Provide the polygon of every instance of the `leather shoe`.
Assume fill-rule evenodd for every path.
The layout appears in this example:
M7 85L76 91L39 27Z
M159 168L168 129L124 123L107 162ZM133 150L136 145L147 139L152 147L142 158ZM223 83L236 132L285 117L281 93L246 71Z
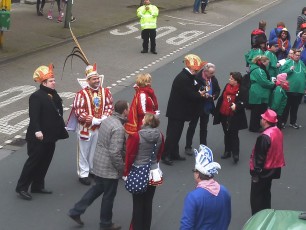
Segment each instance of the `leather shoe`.
M32 193L48 194L50 194L54 193L50 190L44 189L32 189L31 192Z
M152 54L157 54L157 52L155 51L151 51Z
M239 161L239 155L235 154L233 154L233 160L235 164Z
M80 225L84 225L84 222L81 220L80 215L72 215L68 213L68 216L73 220Z
M173 165L173 161L171 161L168 157L164 157L166 158L162 159L162 163L166 164L167 165L172 166Z
M193 156L194 155L193 152L192 148L185 148L185 154L189 156Z
M148 51L144 50L142 50L141 53L148 53Z
M85 178L79 178L79 182L83 184L84 185L89 186L91 183L90 179L87 177L83 177Z
M19 197L25 200L32 200L32 196L26 191L20 191L16 192L21 196Z
M110 227L101 227L100 230L120 230L121 228L122 227L113 223Z
M171 159L179 161L184 161L187 159L184 157L178 156L174 158Z

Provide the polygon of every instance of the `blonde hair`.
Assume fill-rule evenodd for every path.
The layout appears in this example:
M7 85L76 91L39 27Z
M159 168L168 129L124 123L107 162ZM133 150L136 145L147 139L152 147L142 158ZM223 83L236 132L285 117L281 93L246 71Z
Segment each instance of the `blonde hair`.
M146 113L144 117L144 121L143 125L147 125L153 128L155 128L159 126L160 122L158 118L157 118L155 114L151 113Z
M264 62L270 59L266 56L264 55L259 55L255 57L252 61L253 63L257 63L259 61Z
M137 75L136 80L136 84L140 87L144 87L151 84L152 78L150 74L148 73L146 73L142 74L144 73Z

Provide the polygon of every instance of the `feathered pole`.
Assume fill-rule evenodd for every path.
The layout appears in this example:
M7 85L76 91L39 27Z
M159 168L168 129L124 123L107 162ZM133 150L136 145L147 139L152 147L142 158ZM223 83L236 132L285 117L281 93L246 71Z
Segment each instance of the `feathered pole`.
M73 39L76 45L72 50L72 51L66 58L64 62L62 73L61 79L63 78L63 74L66 63L69 57L73 58L75 56L81 59L86 65L90 65L89 61L88 60L79 43L71 28L70 23L69 24L69 28ZM72 58L71 60L71 69L72 67Z

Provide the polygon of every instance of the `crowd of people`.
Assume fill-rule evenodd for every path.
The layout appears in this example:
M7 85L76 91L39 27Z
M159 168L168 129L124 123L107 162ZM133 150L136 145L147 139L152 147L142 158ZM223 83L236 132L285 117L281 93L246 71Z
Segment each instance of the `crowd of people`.
M166 116L168 120L165 138L159 128L159 110L157 97L151 85L153 77L148 73L141 73L136 77L135 93L131 104L123 99L114 103L110 90L102 85L104 76L98 73L96 64L91 64L77 42L77 46L67 58L75 56L83 60L86 65L83 89L76 93L72 110L66 126L63 119L62 101L55 89L55 80L52 63L48 66L41 66L35 70L33 79L40 84L40 89L30 96L29 105L30 123L26 135L28 156L17 184L16 191L22 199L31 200L32 196L28 191L31 186L31 193L52 194L51 190L46 189L44 180L53 156L57 140L68 138L67 129L77 132L77 173L80 183L87 186L95 182L76 204L69 211L68 216L80 225L84 225L81 216L94 201L103 194L100 212L100 230L122 229L119 225L112 222L112 211L120 177L125 181L127 190L132 194L133 206L130 226L130 230L149 230L151 225L153 199L157 186L163 184L163 174L159 162L169 166L175 165L175 161L183 161L187 159L179 153L179 144L185 122L189 123L186 136L185 155L195 155L194 180L198 186L185 197L180 230L195 229L228 229L231 218L231 197L227 188L213 179L221 168L220 164L214 162L212 150L207 145L209 115L213 115L213 125L221 124L224 132L224 152L220 159L233 158L233 163L238 164L240 148L239 131L248 128L252 132L260 132L250 157L251 191L250 200L252 215L264 209L271 208L271 190L272 180L280 178L281 168L285 166L282 131L285 127L290 112L289 126L295 129L302 128L297 122L298 109L305 91L306 71L303 56L306 44L306 24L301 22L304 17L298 18L300 30L292 47L289 34L284 22L277 23L277 27L271 31L268 40L265 31L266 21L259 21L259 28L251 32L251 50L244 55L249 72L244 76L239 72L229 72L228 81L222 92L215 74L216 66L212 63L203 60L197 55L189 54L184 57L184 68L173 80L167 107ZM199 119L200 121L200 150L193 149L192 141ZM245 110L247 106L251 111L249 127ZM145 11L150 2L145 0L143 5ZM143 47L146 52L149 46L146 42ZM151 44L151 53L155 52L155 46ZM302 15L306 15L306 7L302 10Z

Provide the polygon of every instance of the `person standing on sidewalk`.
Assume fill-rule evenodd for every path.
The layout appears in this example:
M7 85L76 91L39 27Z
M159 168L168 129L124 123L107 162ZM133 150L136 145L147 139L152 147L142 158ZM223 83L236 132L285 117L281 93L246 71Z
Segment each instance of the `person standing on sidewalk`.
M283 135L280 129L276 127L277 121L277 114L273 110L267 109L265 113L261 115L261 124L263 131L257 139L256 143L251 155L250 160L250 173L252 178L251 187L250 201L251 205L252 215L264 209L271 209L271 193L272 179L279 179L281 175L281 168L285 166L285 162L283 148Z
M123 125L127 120L127 116L129 112L129 103L120 99L115 105L115 112L110 116L101 122L101 127L99 131L99 138L94 158L93 171L95 175L95 183L83 196L80 201L75 204L73 208L69 210L68 216L80 225L84 225L80 217L92 203L95 200L103 193L103 195L100 212L100 230L118 230L122 227L112 223L112 212L114 200L117 192L118 181L122 176L124 168L125 146L125 130Z
M77 163L78 164L77 171L80 183L86 185L90 185L91 182L89 178L89 174L92 173L94 152L96 147L101 121L111 115L113 110L113 101L110 89L102 87L101 78L97 71L96 63L95 65L88 65L85 70L88 86L76 93L72 109L67 126L70 127L70 123L78 122L77 127L71 129L76 129L77 131L78 144Z
M201 105L205 97L205 90L200 91L200 86L196 80L195 81L195 76L197 73L207 62L202 61L197 55L189 54L184 57L184 62L186 67L176 76L173 82L167 107L166 115L168 119L165 144L165 152L162 157L162 162L167 165L172 165L174 160L182 161L187 159L185 157L181 157L179 153L179 142L184 127L184 123L193 119L199 114Z
M140 6L137 10L137 17L140 18L141 32L141 36L143 40L143 49L140 53L148 53L148 49L149 41L150 39L150 52L154 54L157 54L156 49L156 35L157 19L159 12L159 10L156 6L151 4L149 0L144 0L144 5Z
M37 16L43 16L43 9L45 4L45 0L37 0L36 5L37 12Z
M301 50L297 49L293 49L293 54L292 59L288 59L285 63L281 68L281 72L287 74L287 80L289 83L290 87L287 92L287 103L283 113L283 120L284 126L288 119L290 112L290 119L289 126L295 129L298 129L302 127L301 125L297 124L297 115L300 104L305 92L306 68L304 64L300 59L301 55Z
M215 69L216 69L215 65L211 63L207 63L199 73L195 75L195 80L199 85L201 90L205 91L205 94L201 103L201 107L200 112L189 122L188 131L187 129L186 139L185 154L189 155L193 155L192 144L193 137L199 120L200 118L200 144L207 145L207 130L209 119L210 114L214 114L215 108L214 101L219 97L220 93L220 87L217 79L215 76Z
M222 168L218 163L213 161L213 153L206 145L200 145L199 152L195 149L195 167L192 171L196 184L196 188L192 191L188 193L185 199L182 217L180 223L180 230L202 230L206 229L227 230L231 220L231 199L230 194L226 187L214 180L214 175L218 174L218 170Z
M31 186L31 193L51 194L52 191L45 189L45 185L44 180L46 175L54 153L57 140L69 138L69 136L65 128L65 124L63 118L63 113L62 100L55 89L55 80L53 70L53 63L48 66L41 66L36 69L33 76L34 81L40 83L40 89L32 94L29 99L29 112L30 122L26 133L27 149L28 158L25 163L16 187L16 191L22 199L31 200L32 196L28 192L29 187Z

